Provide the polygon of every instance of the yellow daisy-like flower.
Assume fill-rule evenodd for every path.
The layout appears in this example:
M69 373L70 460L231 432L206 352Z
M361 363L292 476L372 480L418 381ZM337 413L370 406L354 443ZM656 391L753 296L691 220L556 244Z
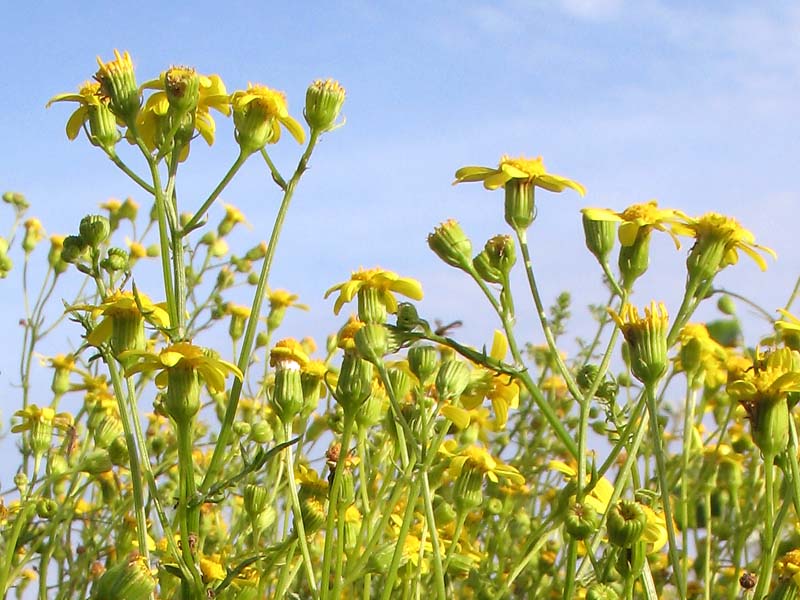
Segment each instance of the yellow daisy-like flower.
M361 289L370 288L378 292L380 301L389 313L396 313L398 304L393 292L398 293L418 301L422 299L423 295L422 286L417 280L400 276L393 272L379 268L362 269L352 273L350 280L336 285L327 290L324 297L326 298L336 291L340 292L334 306L334 313L338 315L342 307L353 299Z
M465 448L456 454L449 449L454 445L445 443L441 448L442 453L451 457L448 474L453 479L457 479L466 465L481 472L485 477L494 483L499 482L501 478L517 485L525 484L525 478L515 467L507 465L496 459L482 446L472 445ZM455 440L447 440L453 442Z
M620 329L631 350L631 370L636 377L645 384L651 384L658 380L666 369L668 361L667 356L667 338L669 323L668 313L664 304L652 302L650 306L644 309L644 317L640 316L636 306L625 304L620 315L610 308L608 312Z
M306 311L309 311L309 306L305 304L297 302L300 296L283 289L269 290L266 294L267 299L272 310L291 308L295 308Z
M112 334L115 322L127 321L132 322L144 319L150 324L159 328L168 328L170 323L165 303L154 304L145 293L115 290L111 292L100 305L77 305L70 308L71 311L92 311L95 316L102 316L103 318L87 337L87 341L94 346L98 346L109 339Z
M515 158L505 155L500 160L497 168L477 166L466 166L457 170L453 184L482 181L485 188L489 190L494 190L504 186L509 180L521 180L552 192L561 192L567 188L575 189L582 197L586 192L584 187L579 183L567 178L547 172L541 157L529 158L522 156Z
M276 343L270 354L270 365L277 368L293 370L299 370L309 362L309 358L303 349L301 344L295 338L286 338Z
M760 358L754 363L753 368L743 373L742 378L729 384L726 389L729 395L743 404L749 413L758 403L773 402L785 397L789 392L800 392L800 354L787 348L783 348L770 353L764 358Z
M40 426L53 427L66 431L73 424L74 420L71 414L67 413L60 413L56 414L54 409L50 407L41 407L31 404L25 408L15 412L14 417L21 419L20 423L15 425L11 428L11 432L16 433L32 430Z
M200 569L202 574L203 582L208 583L215 581L222 581L227 575L226 568L222 565L221 556L216 553L208 556L201 556L199 560Z
M614 487L608 479L603 477L596 481L594 486L584 498L584 503L590 506L600 513L605 512L611 500ZM571 480L577 479L577 469L573 466L561 461L554 460L549 463L549 468L561 473ZM587 474L585 483L589 484L590 478Z
M160 78L146 83L141 87L159 90L148 98L137 119L137 131L148 149L153 152L165 141L163 137L168 134L172 127L170 116L170 103L166 89L169 85L170 77L175 77L175 69L188 73L191 69L173 68L161 74ZM207 76L196 74L199 83L197 105L192 111L194 128L210 147L215 141L215 122L210 112L212 108L226 116L230 115L229 97L224 84L218 75ZM183 161L188 157L190 145L184 144L178 160Z
M750 421L753 439L765 456L774 456L786 449L789 441L789 423L790 417L787 395L792 392L800 392L800 354L787 348L782 348L768 354L765 358L757 357L751 370L745 372L740 379L728 384L727 391L730 397L740 402L744 408Z
M230 99L234 112L234 118L241 114L245 122L247 114L253 110L266 121L271 121L272 131L267 143L276 143L280 138L280 129L279 124L286 128L299 144L303 144L305 140L305 132L300 123L289 115L285 94L262 85L249 84L247 89L234 92Z
M138 373L158 372L154 381L159 388L167 387L169 370L174 369L190 369L195 370L214 394L225 390L225 378L230 373L241 380L244 376L237 366L214 355L203 348L187 342L180 342L164 348L159 354L145 351L129 351L122 353L122 358L132 357L140 360L126 370L126 377Z
M800 319L796 317L789 312L783 309L778 309L778 312L782 315L783 319L777 321L775 325L779 330L800 333Z
M509 374L499 374L483 367L479 367L473 370L471 381L461 399L462 403L469 410L477 408L485 398L491 401L495 417L495 428L499 430L505 427L508 419L508 412L510 408L516 409L519 405L520 387ZM508 351L508 343L504 334L500 330L495 330L490 355L495 361L503 361Z
M677 234L690 235L682 226L691 221L690 217L681 211L674 209L660 209L656 200L651 200L645 203L631 205L621 212L600 208L584 208L581 212L589 219L595 221L615 221L621 223L618 232L619 239L622 245L627 247L633 245L641 229L649 230L654 229L667 233L671 236L677 248L681 248Z
M740 225L736 219L713 212L710 212L696 219L692 219L686 223L678 223L675 228L676 232L695 237L697 241L696 247L701 247L713 244L723 244L723 256L719 265L719 269L738 263L738 254L740 250L752 258L763 272L767 269L767 264L764 258L759 252L777 258L776 253L770 248L756 244L754 234Z
M53 104L57 102L77 102L79 106L72 114L69 118L66 125L66 133L69 140L75 140L83 126L90 120L90 110L93 108L100 108L103 101L100 96L100 85L98 82L88 81L81 85L77 93L69 93L59 94L50 99L46 106L48 108Z

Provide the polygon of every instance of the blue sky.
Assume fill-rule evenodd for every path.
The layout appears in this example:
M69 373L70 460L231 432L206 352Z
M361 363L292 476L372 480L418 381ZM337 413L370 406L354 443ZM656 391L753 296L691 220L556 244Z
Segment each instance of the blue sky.
M379 265L422 280L427 294L420 309L427 318L464 319L463 337L472 344L489 343L494 323L478 292L463 276L436 260L425 245L426 234L444 218L458 218L478 249L491 235L507 232L502 219L502 192L486 193L479 185L451 187L454 169L467 164L494 165L502 154L542 155L549 170L578 180L589 189L585 200L570 192L538 195L538 218L530 233L535 266L547 303L562 289L573 292L575 318L567 336L578 336L589 321L583 306L604 300L599 271L583 245L579 209L584 206L622 207L653 198L694 215L711 210L733 215L780 255L763 274L746 258L719 278L719 283L753 298L770 310L784 303L800 270L796 238L799 201L795 178L800 147L800 6L793 2L685 2L605 0L503 1L496 2L174 3L45 2L7 7L0 30L7 52L0 70L5 86L0 121L4 150L0 168L1 189L25 192L49 232L73 232L82 216L110 197L145 197L84 139L69 143L63 132L70 106L43 107L53 94L74 90L96 70L95 55L109 59L115 47L132 52L140 82L153 77L172 64L190 64L205 73L220 73L231 91L256 81L286 91L291 112L300 119L306 85L317 77L335 77L347 88L346 126L324 138L299 189L273 269L272 285L296 291L315 310L289 316L284 334L323 337L341 324L321 294L358 267ZM267 237L279 198L260 162L252 160L222 198L243 210L255 228L236 234L242 250ZM230 123L219 119L218 142L211 150L196 141L180 187L186 210L199 205L236 156ZM675 311L683 288L685 249L677 253L666 238L653 242L653 265L634 298L640 304L662 299ZM12 341L17 336L19 271L0 283L0 334ZM520 338L539 343L542 339L531 312L519 311ZM287 173L299 154L288 136L273 151ZM16 379L14 362L0 357L0 395L6 396ZM764 332L742 307L751 335Z

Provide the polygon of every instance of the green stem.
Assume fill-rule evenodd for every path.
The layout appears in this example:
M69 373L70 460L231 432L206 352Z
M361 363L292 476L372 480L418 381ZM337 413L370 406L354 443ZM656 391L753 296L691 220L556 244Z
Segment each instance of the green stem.
M17 541L23 529L34 515L36 507L35 503L29 502L17 515L14 521L14 525L10 533L5 540L5 549L4 556L0 565L0 589L2 593L4 599L9 589L9 576L14 560L17 555L16 549Z
M330 489L325 531L325 538L320 589L320 598L324 600L328 598L331 569L334 559L337 563L342 557L333 557L334 530L337 520L343 524L344 516L342 509L341 492L342 477L345 467L350 440L354 424L354 415L345 414L342 435L340 441L340 448L339 457L336 463L333 481ZM333 598L338 598L337 593L341 584L341 578L334 580Z
M149 562L149 553L147 543L147 518L142 483L143 479L139 453L132 425L134 418L138 419L138 415L131 415L128 409L128 405L122 383L120 374L116 366L114 358L107 349L101 349L103 359L108 368L118 406L126 443L128 449L134 504L134 510L137 526L137 539L141 553Z
M204 595L204 586L197 566L197 562L192 545L196 543L199 530L199 506L194 506L194 502L197 492L195 477L193 451L194 447L193 430L193 422L175 422L178 456L178 473L179 477L178 496L178 518L180 531L182 556L193 574L193 582L185 581L191 600L199 600Z
M761 562L757 584L752 598L761 598L770 589L773 567L773 563L771 559L773 548L773 529L775 517L774 496L774 455L765 454L763 458L764 464L765 495L764 514L763 542L761 556Z
M294 472L294 466L293 449L291 445L285 449L286 463L286 469L289 482L289 490L295 518L295 525L302 556L309 589L313 590L317 588L314 575L312 562L306 536ZM284 433L286 440L291 439L291 424L285 424Z
M680 505L682 528L682 546L681 557L684 576L688 575L688 538L689 528L688 524L689 506L689 487L690 483L689 472L689 459L693 439L692 430L695 418L696 392L693 387L694 377L687 373L687 384L684 414L683 436L680 478L680 486L681 490Z
M245 332L237 365L244 374L249 365L262 305L267 287L267 282L283 223L296 187L302 175L306 171L310 157L318 139L318 134L312 131L307 147L299 162L297 169L287 185L281 205L277 214L262 266ZM242 380L234 379L228 403L215 447L205 476L200 486L201 492L206 492L213 483L222 465L232 433L232 428L243 386Z
M549 326L546 313L537 286L527 241L527 235L525 230L521 228L515 228L515 232L518 238L524 261L525 270L531 292L544 335L558 369L573 397L577 400L583 397L572 375L560 355L552 331Z
M180 232L185 235L197 228L208 210L232 179L241 167L246 161L249 155L240 152L233 164L220 182Z
M681 570L673 519L669 488L667 477L662 434L658 419L658 412L653 384L645 384L645 396L650 417L650 427L653 450L655 457L657 474L665 518L669 544L669 556L678 590L678 595L682 600L686 598L686 586L684 576Z
M389 600L392 596L394 585L398 574L398 570L404 551L404 545L412 523L417 500L421 490L421 478L416 478L413 482L408 492L408 498L403 520L398 533L397 542L385 581L381 600Z
M128 176L132 180L146 191L152 195L156 195L153 187L146 182L128 167L118 156L113 148L109 149L104 147L103 148L110 160Z

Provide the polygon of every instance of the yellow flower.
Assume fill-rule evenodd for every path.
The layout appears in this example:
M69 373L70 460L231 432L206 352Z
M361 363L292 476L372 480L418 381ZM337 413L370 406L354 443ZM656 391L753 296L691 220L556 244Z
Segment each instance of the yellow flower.
M618 234L622 246L632 246L636 240L640 229L647 231L654 229L668 233L672 238L677 248L681 248L677 235L679 233L689 235L682 226L691 220L686 214L681 211L673 209L659 209L656 200L651 200L646 203L636 204L630 206L621 212L616 212L610 209L594 208L584 208L581 212L589 219L595 221L614 221L621 222Z
M296 308L301 310L308 311L310 306L297 302L300 296L283 289L269 290L266 294L271 310L276 310L282 308Z
M132 259L138 259L142 258L147 257L147 251L145 247L140 243L136 241L130 239L126 236L125 240L126 244L129 248L129 254Z
M89 121L91 110L100 108L102 103L107 102L100 97L100 84L97 82L88 81L79 87L78 93L69 93L59 94L50 99L45 107L49 108L53 103L66 101L77 102L79 106L72 114L69 118L66 125L66 133L69 140L75 140L80 132L81 128Z
M210 112L212 108L226 116L230 115L229 97L224 84L218 75L207 75L196 74L192 68L174 67L162 73L158 79L147 82L141 88L158 90L148 98L137 120L137 128L147 148L152 151L158 148L164 141L163 136L167 135L173 126L171 122L170 103L167 90L175 89L175 81L196 75L198 83L197 105L188 111L193 115L192 126L203 138L210 147L215 141L215 122ZM189 143L181 147L180 161L185 160L189 153ZM174 114L179 118L181 114Z
M778 400L785 397L788 392L800 392L800 354L787 348L783 348L770 353L764 358L759 358L750 370L743 373L742 378L727 385L727 391L730 396L742 403L749 412L756 404Z
M504 429L508 419L508 412L510 408L518 409L520 390L519 386L510 375L497 373L489 369L478 367L472 373L471 382L461 399L462 403L469 410L477 408L485 397L491 401L495 417L495 429ZM495 329L490 357L496 361L503 361L508 351L508 343L504 333Z
M166 387L168 380L168 374L171 369L191 369L196 371L214 393L225 391L225 378L230 373L241 380L243 375L239 368L234 364L213 355L205 349L187 342L179 342L165 348L158 354L145 351L126 351L123 356L136 358L140 360L125 371L127 376L139 373L158 371L155 380L156 385L161 388Z
M475 445L468 446L457 454L453 454L449 449L449 445L442 445L442 452L451 457L450 465L448 469L448 475L455 480L461 473L465 466L472 468L480 472L493 483L499 482L500 478L507 480L513 484L520 485L525 483L525 479L515 467L505 464L494 458L485 448Z
M279 367L283 369L299 370L309 362L309 358L298 341L293 338L286 338L276 343L270 354L270 365L274 367Z
M343 305L351 301L361 289L373 289L377 291L381 302L389 313L396 313L398 304L393 292L401 294L415 300L421 300L423 296L421 284L415 279L401 277L395 273L380 268L362 269L352 273L350 280L336 285L327 290L324 297L326 298L336 291L340 292L334 306L334 313L338 315Z
M15 412L13 415L21 420L20 424L15 425L11 428L11 432L16 433L32 430L40 426L55 427L64 431L68 430L73 424L73 417L68 413L60 413L56 414L54 409L50 407L41 407L31 404L25 408Z
M213 581L220 581L226 578L227 572L225 568L222 564L221 557L218 553L207 556L201 556L199 562L203 580L206 584Z
M784 309L778 309L778 311L784 318L776 322L775 325L780 331L790 331L800 333L800 319L799 319Z
M602 477L596 481L593 487L584 498L584 503L590 506L600 513L605 512L611 500L614 487L608 479ZM568 479L573 480L577 479L577 469L573 466L567 464L561 461L554 460L549 463L549 468L566 475ZM585 483L590 484L590 478L587 474Z
M752 258L763 272L768 265L759 252L769 255L776 259L776 254L772 249L756 244L753 233L741 226L735 219L714 212L710 212L697 219L692 219L688 222L678 224L675 229L679 233L695 237L697 241L696 247L706 244L721 243L725 250L718 268L721 268L738 263L738 251L740 250Z
M86 339L92 346L98 346L110 338L114 327L114 322L145 320L152 325L159 328L168 328L170 323L165 303L154 304L145 293L115 290L110 293L100 305L79 305L71 307L70 311L91 311L97 316L103 316L102 320L92 331Z
M516 158L504 155L500 160L497 168L474 166L462 167L456 171L454 185L460 183L482 181L486 189L492 190L502 187L510 180L521 180L552 192L561 192L568 187L577 191L581 196L585 196L585 188L579 183L567 178L547 172L541 157L531 159L523 156Z
M271 131L266 138L266 143L275 143L279 141L281 132L279 124L286 128L299 144L303 144L305 140L305 133L301 125L289 115L285 94L262 85L249 84L247 89L234 92L230 99L235 121L240 134L242 133L242 126L246 125L249 116L254 115L258 119L269 123Z
M697 372L702 375L706 386L711 389L718 387L726 382L727 374L724 363L727 359L727 354L724 347L711 337L706 326L702 324L689 323L680 331L679 338L682 349L676 361L676 369L681 369L691 373Z
M626 304L619 315L614 310L608 309L609 314L620 329L631 350L631 370L636 377L645 384L652 384L663 374L667 366L667 335L669 320L665 304L652 302L650 306L644 309L645 316L641 318L635 305Z

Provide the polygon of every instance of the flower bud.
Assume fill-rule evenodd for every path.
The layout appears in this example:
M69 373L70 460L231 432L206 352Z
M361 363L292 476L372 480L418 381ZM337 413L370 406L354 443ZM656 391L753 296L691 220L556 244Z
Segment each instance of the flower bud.
M504 215L507 224L515 230L520 229L527 229L535 219L536 215L534 191L535 187L532 181L525 179L518 179L514 178L506 182L504 187L505 193Z
M127 467L129 463L130 457L126 441L124 436L120 435L114 440L108 448L109 457L113 465L123 467Z
M472 268L472 244L456 220L450 219L438 225L428 237L428 245L446 264L462 270L468 273Z
M79 227L80 236L88 246L96 248L106 240L110 234L110 225L109 221L106 217L98 215L87 215L81 221Z
M102 96L108 99L108 105L111 111L127 125L135 124L136 116L140 108L140 92L136 83L134 70L131 58L128 52L121 54L115 49L115 59L105 64L98 58L99 69L94 77L101 85L100 91Z
M465 462L455 482L453 495L455 507L459 513L469 512L480 506L483 500L483 493L482 489L483 481L483 473L476 468Z
M82 459L78 470L90 474L95 475L106 472L111 470L113 466L108 451L101 449L88 452Z
M440 400L452 400L461 396L470 381L470 374L469 369L464 361L456 360L447 360L442 363L439 369L436 379L436 387Z
M197 107L199 99L199 78L196 72L193 68L185 67L172 67L164 73L163 79L165 91L170 107L178 113L183 113L194 111Z
M647 522L646 513L636 501L622 500L608 510L607 527L609 541L614 545L621 548L628 548L637 542L642 535Z
M649 251L650 231L646 228L640 228L635 241L632 245L620 247L618 263L623 280L623 288L630 290L637 279L646 272L649 265Z
M364 327L360 328L355 334L354 338L357 350L360 356L369 362L375 365L381 364L384 356L388 349L386 329L384 325L372 323L367 323Z
M615 590L610 586L605 584L595 583L589 587L586 593L585 600L619 600L619 596Z
M584 540L597 531L600 523L600 516L595 509L589 505L576 503L569 507L565 523L565 530L576 540Z
M28 254L33 251L36 245L44 238L45 232L41 222L35 218L29 218L24 223L25 234L22 243L22 247L25 253Z
M414 346L408 350L407 358L411 372L416 376L423 386L429 379L437 369L439 365L436 348L429 345Z
M253 441L257 443L263 444L271 442L274 438L274 432L272 426L266 421L259 421L251 425L250 438Z
M396 326L403 331L413 331L421 322L416 308L412 303L403 302L398 304L398 307L396 315Z
M597 259L601 265L606 263L609 255L615 244L616 230L616 222L607 220L596 220L589 218L584 212L582 219L586 245L589 250Z
M164 409L167 415L171 417L178 424L189 424L200 409L200 385L197 371L185 361L181 360L167 371L168 375L167 391L164 397Z
M15 486L19 492L21 497L26 496L29 484L29 479L26 473L22 471L17 472L13 479Z
M631 305L625 305L621 316L610 310L612 317L620 328L626 341L630 355L630 368L634 376L646 385L654 385L661 377L666 370L668 364L667 351L667 337L669 321L666 309L663 303L657 304L653 301L649 307L645 308L645 317L640 317L637 309Z
M316 496L307 496L300 499L300 511L306 536L310 536L318 531L324 526L326 518L326 511L324 501Z
M149 599L156 586L156 581L144 557L140 555L131 555L129 558L112 566L102 575L93 588L92 599L97 600L145 600Z
M345 99L346 94L344 88L336 81L329 79L324 81L320 80L314 81L308 88L306 94L306 101L304 113L305 119L312 131L323 132L332 130L339 126L336 122Z
M344 411L354 416L371 393L373 368L372 364L346 351L341 367L337 383L335 398Z
M265 486L254 484L246 484L243 495L243 503L245 510L253 520L266 508L269 497L269 491Z
M61 255L61 259L68 263L74 263L78 262L85 252L88 246L81 236L71 236L66 237L64 240Z
M2 194L2 200L6 203L12 205L17 212L21 213L28 209L30 205L23 194L16 192L6 192Z
M50 519L57 513L59 505L56 501L51 498L41 498L37 501L36 510L37 516L43 519Z
M101 261L100 266L110 273L121 271L127 271L129 267L129 256L127 252L120 248L113 247L108 249L107 258Z
M270 365L275 367L275 387L272 397L273 404L279 417L284 424L290 423L303 407L304 401L300 368L308 362L308 358L299 343L294 338L288 338L278 342L270 353Z
M61 257L65 236L61 235L51 235L50 240L51 244L47 259L49 265L57 275L63 273L67 268L67 264ZM0 246L0 254L5 252Z

